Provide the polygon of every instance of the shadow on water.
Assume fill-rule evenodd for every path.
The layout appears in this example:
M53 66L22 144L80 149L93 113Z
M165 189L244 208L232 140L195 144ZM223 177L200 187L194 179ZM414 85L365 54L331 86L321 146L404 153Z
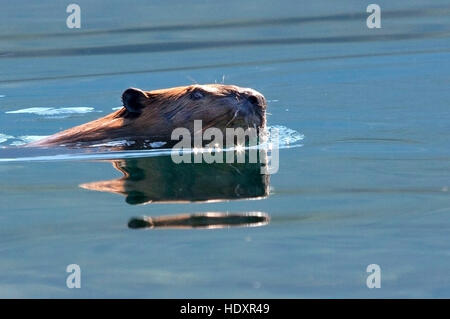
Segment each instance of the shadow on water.
M268 196L269 175L261 174L262 163L174 163L170 156L158 156L160 157L137 158L111 161L113 167L122 173L123 177L111 180L85 183L79 186L86 189L114 193L126 196L126 202L132 205L154 203L177 203L223 201L239 199L256 199Z
M124 151L108 153L91 153L83 149L73 149L69 150L58 148L53 149L25 148L2 148L2 154L13 158L3 158L6 162L16 159L20 161L25 161L92 160L96 163L103 162L110 162L113 168L124 174L121 178L83 183L79 186L84 189L95 191L106 192L125 196L125 202L130 205L138 205L156 203L173 203L178 204L187 203L222 202L234 200L252 200L266 198L269 194L269 176L266 172L267 162L266 152L258 153L257 162L250 162L248 149L243 163L232 162L228 164L225 160L228 152L233 152L236 156L236 151L228 151L223 153L224 163L217 162L209 163L203 161L194 163L194 155L190 154L192 161L177 163L163 150L157 150L153 153L128 152ZM128 222L128 227L132 229L165 228L190 228L213 229L233 227L251 227L268 225L270 219L269 215L263 212L245 212L232 214L223 212L205 212L201 213L151 217L134 217ZM113 159L105 159L101 160L103 155ZM140 154L150 157L136 157ZM126 156L133 156L129 158L122 158Z
M71 149L57 148L53 149L23 148L18 148L2 148L2 154L12 156L12 158L4 158L5 162L12 160L24 161L93 160L93 164L101 162L110 162L113 168L122 173L122 177L110 180L88 182L78 185L83 189L94 191L106 192L125 196L125 202L130 205L137 205L157 203L173 203L177 204L190 203L221 202L236 200L254 200L266 198L269 194L269 176L267 172L268 159L266 151L258 150L255 162L249 159L251 150L245 150L245 160L241 163L235 161L227 164L228 153L232 152L235 160L238 151L226 151L222 153L223 162L208 163L203 160L195 162L195 153L190 154L190 161L177 163L163 150L155 149L155 153L138 153L124 151L98 154L89 152L84 149ZM238 213L216 212L202 212L198 213L152 217L145 216L132 218L128 223L128 227L132 229L166 228L175 229L184 228L215 229L233 227L251 227L268 225L270 219L269 215L263 212L246 212ZM102 159L103 155L109 156Z
M213 229L235 227L254 227L268 225L270 218L266 213L257 212L253 212L238 214L232 214L217 212L206 212L208 213L188 214L184 214L172 216L150 217L133 218L128 222L128 227L134 229L154 229L158 228L173 229L190 229L194 228L199 229Z
M158 156L160 157L136 158L110 161L113 167L122 173L123 177L111 180L91 182L79 185L85 189L113 193L125 196L128 204L133 205L155 203L217 202L223 201L249 199L260 199L268 196L269 190L269 176L261 173L262 163L256 163L185 163L175 164L170 156ZM267 214L259 212L249 212L232 214L215 212L216 213L206 212L208 213L187 214L172 216L146 217L132 218L127 226L132 229L147 228L214 228L262 226L268 224L270 218Z

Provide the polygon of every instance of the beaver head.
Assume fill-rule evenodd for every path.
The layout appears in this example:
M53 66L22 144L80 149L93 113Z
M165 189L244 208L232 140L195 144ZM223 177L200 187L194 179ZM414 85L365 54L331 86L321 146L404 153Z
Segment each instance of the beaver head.
M126 89L122 95L123 108L100 119L63 131L29 146L70 145L81 145L94 142L122 139L138 141L170 141L172 132L175 128L186 128L193 133L194 120L202 120L202 126L203 130L214 127L223 131L227 128L264 128L266 121L266 101L263 95L251 88L242 88L233 85L210 84L206 85L194 85L149 91L133 88Z
M195 85L150 91L144 91L134 88L129 88L123 92L122 97L124 109L117 115L126 119L125 124L133 125L136 133L140 133L144 136L154 136L158 135L169 136L174 128L183 127L193 130L193 120L202 120L202 128L215 127L220 129L241 127L245 129L251 127L260 128L265 126L265 117L266 101L262 94L252 89L239 87L231 85L210 84L208 85Z

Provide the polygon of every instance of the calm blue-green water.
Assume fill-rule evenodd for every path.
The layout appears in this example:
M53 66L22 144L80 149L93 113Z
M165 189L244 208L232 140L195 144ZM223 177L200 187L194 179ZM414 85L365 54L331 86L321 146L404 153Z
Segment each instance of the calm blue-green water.
M148 90L197 83L222 82L255 88L268 98L268 125L281 125L304 135L303 147L280 149L280 169L267 180L256 179L252 168L244 175L235 175L222 167L185 167L181 172L171 166L166 156L121 160L117 156L114 164L137 176L130 192L113 183L124 175L107 161L84 160L0 162L0 297L290 297L450 297L450 217L450 4L446 1L377 1L382 10L382 29L366 28L366 4L359 1L197 1L189 5L184 1L78 1L82 15L81 30L66 29L66 2L30 1L3 2L0 14L0 131L0 159L36 155L12 145L34 136L44 136L106 114L119 105L121 92L130 85ZM256 211L270 215L270 224L257 227L236 227L221 229L130 229L127 224L133 216L159 216L211 212L243 214ZM81 289L66 288L66 265L79 264L82 272ZM366 266L377 263L381 268L381 289L366 288ZM214 198L215 202L185 203L196 196L200 199ZM240 185L239 191L217 185ZM217 200L234 198L238 192L244 200Z

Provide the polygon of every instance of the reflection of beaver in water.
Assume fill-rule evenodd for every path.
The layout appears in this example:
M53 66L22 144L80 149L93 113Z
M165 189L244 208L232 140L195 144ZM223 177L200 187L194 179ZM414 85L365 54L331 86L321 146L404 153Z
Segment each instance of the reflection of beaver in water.
M60 145L73 146L118 140L129 140L138 142L171 142L171 134L174 129L179 127L188 128L193 135L194 120L203 120L202 128L215 127L224 131L228 127L235 128L239 127L246 129L250 127L261 128L265 126L265 116L266 102L264 96L252 89L228 85L210 84L208 85L195 85L150 91L144 91L134 88L126 89L122 96L123 108L106 116L88 123L63 131L44 139L27 145L30 146L56 146Z
M266 197L269 193L269 175L261 174L261 168L265 163L265 159L261 157L258 163L235 163L231 164L225 163L185 163L175 164L169 155L154 157L118 160L112 161L113 167L122 172L124 177L106 181L98 181L79 185L86 189L120 194L125 195L127 203L132 204L155 203L170 203L216 201L221 201L239 199L254 199Z

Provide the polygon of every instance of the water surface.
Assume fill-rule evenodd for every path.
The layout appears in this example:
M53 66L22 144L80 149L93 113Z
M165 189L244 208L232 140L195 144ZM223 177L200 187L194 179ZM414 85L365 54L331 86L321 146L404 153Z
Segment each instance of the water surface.
M121 91L130 86L149 90L188 84L221 82L257 89L268 98L268 125L280 125L304 135L303 147L280 149L280 170L268 178L255 173L256 167L240 168L241 175L231 168L186 167L177 176L166 156L135 156L131 158L54 160L59 150L47 151L44 161L2 161L0 165L0 297L264 297L270 298L329 297L450 297L450 247L447 241L450 223L450 63L450 8L447 1L376 2L382 7L382 29L367 29L365 5L358 1L229 1L225 2L199 1L186 7L186 1L79 1L83 18L81 30L66 29L65 3L17 1L3 4L0 14L0 140L0 159L44 155L38 152L26 155L16 144L37 136L45 136L104 115L120 105ZM208 229L131 229L127 223L135 216L159 217L209 212L241 214L257 212L270 216L270 223L255 227L231 227ZM66 266L75 263L82 268L82 289L66 288ZM366 266L377 263L382 268L382 288L368 290Z

